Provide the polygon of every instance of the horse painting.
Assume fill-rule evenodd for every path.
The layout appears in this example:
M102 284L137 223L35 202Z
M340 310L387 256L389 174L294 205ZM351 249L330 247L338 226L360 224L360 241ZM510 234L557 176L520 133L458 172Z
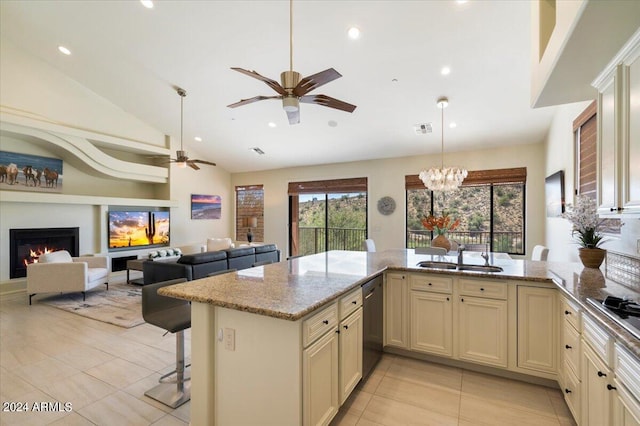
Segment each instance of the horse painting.
M14 163L12 163L7 166L6 174L7 172L7 182L11 185L13 185L17 183L17 179L18 173L19 171L17 165Z
M7 178L7 166L3 165L0 165L0 182L6 182Z
M30 182L33 186L36 186L35 176L32 165L26 165L23 169L23 173L25 177L25 184L26 186L30 186Z

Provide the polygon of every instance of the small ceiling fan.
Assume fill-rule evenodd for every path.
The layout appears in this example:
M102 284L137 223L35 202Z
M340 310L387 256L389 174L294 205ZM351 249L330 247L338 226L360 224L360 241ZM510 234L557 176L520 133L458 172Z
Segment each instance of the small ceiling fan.
M254 71L235 67L231 69L262 81L280 95L274 96L258 96L247 99L243 99L227 106L233 108L259 101L269 99L281 99L290 124L296 124L300 122L299 103L311 103L352 113L356 106L322 94L308 95L307 93L342 76L339 72L331 68L301 79L301 74L293 70L293 0L290 0L290 70L282 72L280 77L282 84L261 75Z
M216 166L216 164L212 162L196 159L189 159L187 152L183 150L183 102L186 95L186 91L180 88L175 89L181 98L181 116L180 143L181 145L180 150L176 151L176 159L169 159L169 163L176 163L180 167L185 169L187 165L197 171L201 168L195 163Z

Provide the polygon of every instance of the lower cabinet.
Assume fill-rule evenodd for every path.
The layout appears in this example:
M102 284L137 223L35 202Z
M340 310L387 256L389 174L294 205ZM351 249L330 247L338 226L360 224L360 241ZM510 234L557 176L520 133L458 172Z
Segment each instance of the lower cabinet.
M338 384L339 360L339 342L338 333L332 331L327 333L316 342L303 351L303 394L304 400L303 425L328 425L339 409L339 388Z
M558 368L558 341L559 329L557 311L557 290L549 288L518 286L517 293L518 318L517 322L518 336L518 344L517 363L518 367L555 374Z
M459 358L465 360L501 367L507 367L507 356L508 352L507 341L507 301L465 296L460 296L459 301L459 327L458 334Z
M616 380L614 383L616 389L614 391L612 404L613 424L623 426L640 426L640 404L629 391L627 391L624 385Z
M611 424L611 399L612 381L613 373L608 367L586 343L583 345L582 370L582 408L581 425L585 425L599 426Z
M453 356L453 303L449 294L443 294L420 291L411 291L410 300L411 320L410 329L411 340L410 345L411 350L447 356Z
M363 312L361 307L353 313L340 323L339 332L339 400L341 406L358 383L362 377L363 345Z
M408 283L405 274L395 273L387 273L385 277L385 287L384 291L385 305L384 325L385 333L385 345L392 346L405 349L409 349L409 341L408 320L409 322L408 307L409 300L408 291Z

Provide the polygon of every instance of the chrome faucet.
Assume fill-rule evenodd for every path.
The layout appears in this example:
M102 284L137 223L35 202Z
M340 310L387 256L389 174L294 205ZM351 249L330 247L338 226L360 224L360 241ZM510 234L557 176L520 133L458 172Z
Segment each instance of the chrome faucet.
M463 261L463 253L465 249L465 246L463 245L458 245L457 251L458 253L457 265L460 266L462 266L464 262Z
M487 252L483 252L481 255L481 256L485 261L485 265L483 266L490 266L489 259L489 253Z

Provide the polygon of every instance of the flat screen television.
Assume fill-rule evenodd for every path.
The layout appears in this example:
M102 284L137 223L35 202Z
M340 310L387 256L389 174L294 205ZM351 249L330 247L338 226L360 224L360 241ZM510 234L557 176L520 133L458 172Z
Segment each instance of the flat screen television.
M108 214L109 250L121 250L133 248L163 246L168 246L170 238L170 211L164 211L139 210L133 211L114 211L110 210Z

